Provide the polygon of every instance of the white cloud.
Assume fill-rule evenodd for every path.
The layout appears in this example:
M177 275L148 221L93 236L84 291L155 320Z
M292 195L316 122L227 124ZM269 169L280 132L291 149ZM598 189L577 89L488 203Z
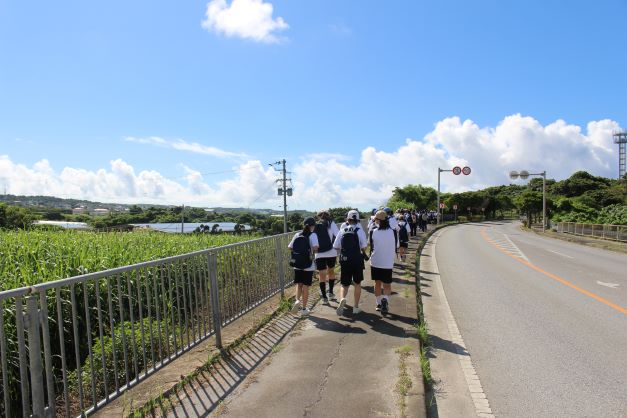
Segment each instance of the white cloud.
M230 5L224 0L212 0L207 3L206 19L202 21L202 27L228 37L238 37L264 43L277 43L283 39L275 35L276 32L288 29L289 25L281 17L273 18L273 5L262 0L232 0Z
M512 170L547 171L548 177L561 180L580 170L607 177L617 177L617 148L613 143L612 132L621 129L616 122L609 120L594 121L587 124L586 129L559 120L544 126L534 119L516 114L506 117L495 127L481 127L472 121L451 117L438 122L432 131L419 140L408 139L392 152L381 151L372 146L366 148L355 158L340 154L310 154L297 161L287 161L294 187L294 196L287 199L290 208L309 209L343 206L354 206L365 209L380 205L389 198L394 187L415 184L437 187L437 169L469 165L473 170L470 176L442 173L442 190L456 192L509 183L508 172ZM48 160L41 160L30 167L12 162L8 156L0 156L0 181L10 194L33 195L49 195L125 203L183 204L200 206L255 207L277 208L282 203L276 192L278 172L259 161L254 160L239 164L232 178L213 183L192 167L184 166L185 175L181 182L166 178L155 170L136 172L133 167L121 159L112 160L108 169L88 170L81 168L66 167L57 173ZM133 141L171 147L173 143L160 139L145 138Z
M135 137L126 137L125 141L149 145L153 145L201 154L208 155L220 158L236 158L243 159L250 158L249 156L243 153L236 153L223 150L215 147L203 145L195 142L188 142L182 139L168 140L158 137L137 138Z

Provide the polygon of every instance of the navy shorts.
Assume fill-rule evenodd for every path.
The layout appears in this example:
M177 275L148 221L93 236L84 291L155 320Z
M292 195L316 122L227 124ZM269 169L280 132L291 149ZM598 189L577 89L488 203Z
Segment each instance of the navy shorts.
M392 283L392 274L393 270L391 269L387 269L379 268L371 266L371 276L372 280L377 280L383 282L381 283L390 284Z
M320 271L321 270L325 270L328 268L334 268L336 264L337 257L327 257L323 258L318 258L315 260L316 266L316 270Z
M314 271L308 271L304 270L294 269L294 283L297 284L302 284L307 286L311 286L313 281L313 275Z

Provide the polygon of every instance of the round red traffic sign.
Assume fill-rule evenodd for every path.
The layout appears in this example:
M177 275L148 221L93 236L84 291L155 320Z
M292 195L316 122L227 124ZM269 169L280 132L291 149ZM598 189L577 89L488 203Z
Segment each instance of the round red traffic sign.
M458 175L462 172L462 170L459 166L455 166L452 170L453 174Z
M458 209L458 206L457 205L453 205L453 209L456 210Z
M468 175L472 172L471 171L470 167L466 166L461 170L464 175Z

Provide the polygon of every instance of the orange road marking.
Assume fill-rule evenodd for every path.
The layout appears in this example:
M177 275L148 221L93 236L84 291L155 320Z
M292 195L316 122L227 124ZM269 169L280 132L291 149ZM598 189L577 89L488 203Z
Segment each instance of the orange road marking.
M554 274L546 271L539 267L519 257L513 255L498 246L486 233L487 228L482 228L480 232L483 239L489 243L502 253L514 259L524 265L538 272L543 274L552 279L581 293L598 301L626 315L627 315L627 309L609 301L570 282L569 281Z

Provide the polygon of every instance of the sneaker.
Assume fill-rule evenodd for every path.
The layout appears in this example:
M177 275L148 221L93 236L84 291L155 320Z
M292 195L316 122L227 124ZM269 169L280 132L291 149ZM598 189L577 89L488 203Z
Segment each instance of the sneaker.
M296 300L293 305L291 311L294 313L298 312L300 310L301 304L299 300Z
M346 299L341 299L339 303L338 307L336 311L337 315L339 316L343 315L345 306L346 304Z
M376 307L376 311L381 311L381 304L377 304Z
M301 316L308 316L310 314L310 310L307 308L305 308L301 310L300 313Z
M386 299L382 299L381 308L381 313L383 314L387 314L388 312L388 300Z
M329 305L329 299L325 297L323 298L322 299L322 304L325 305Z
M353 315L354 315L358 314L362 312L362 309L358 307L354 307L353 310Z

